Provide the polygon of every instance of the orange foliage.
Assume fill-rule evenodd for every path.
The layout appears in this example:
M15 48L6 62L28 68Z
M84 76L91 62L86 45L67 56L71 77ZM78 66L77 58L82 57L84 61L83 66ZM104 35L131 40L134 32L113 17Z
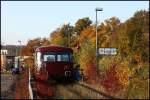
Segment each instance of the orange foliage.
M126 88L129 84L129 78L131 75L131 71L130 71L128 66L129 64L129 62L127 61L125 61L121 63L117 66L116 71L117 69L117 75L119 79L120 84L124 87L122 88Z
M135 60L138 62L142 61L141 60L141 56L140 53L136 53L134 56Z
M79 38L79 42L81 43L85 42L83 41L87 39L95 38L95 34L92 26L85 28L81 33L80 37Z
M45 38L41 39L43 38L35 38L37 39L29 40L27 44L21 51L21 55L24 56L33 56L33 54L35 50L36 47L41 46L45 46L50 44L48 40Z
M96 65L92 64L88 64L90 65L86 65L89 67L85 70L86 75L89 79L90 80L95 80L97 75L96 71L97 69L96 70Z
M101 82L102 86L103 85L107 92L114 93L120 92L118 91L121 90L123 88L120 82L119 81L119 77L117 75L116 66L118 65L114 64L111 64L110 68L107 70L106 69L106 74L104 78Z

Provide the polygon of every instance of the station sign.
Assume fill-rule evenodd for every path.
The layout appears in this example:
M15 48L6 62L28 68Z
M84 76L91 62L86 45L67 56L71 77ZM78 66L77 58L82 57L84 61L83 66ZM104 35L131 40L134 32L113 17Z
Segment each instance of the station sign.
M98 54L101 55L116 55L117 53L117 49L115 48L99 48L98 50Z

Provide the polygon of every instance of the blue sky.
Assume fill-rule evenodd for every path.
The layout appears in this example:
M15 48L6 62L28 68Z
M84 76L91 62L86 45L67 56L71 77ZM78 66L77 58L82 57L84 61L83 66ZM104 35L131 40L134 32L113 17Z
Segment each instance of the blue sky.
M1 4L1 39L2 43L7 44L19 45L18 40L22 40L22 44L26 44L29 39L33 39L39 37L44 37L48 38L50 37L50 33L56 29L56 28L60 27L65 23L69 23L73 26L77 20L84 17L89 17L94 23L95 21L95 7L99 7L103 8L103 11L98 13L98 19L99 23L104 21L104 20L109 18L113 16L117 17L123 22L132 16L138 10L148 10L149 8L149 1L2 1Z

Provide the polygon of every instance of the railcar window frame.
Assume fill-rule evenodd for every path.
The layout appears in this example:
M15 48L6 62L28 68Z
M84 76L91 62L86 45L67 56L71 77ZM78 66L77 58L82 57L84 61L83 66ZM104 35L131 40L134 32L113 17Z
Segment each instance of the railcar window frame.
M70 62L70 60L69 53L67 52L59 52L61 53L57 53L57 62ZM65 57L66 57L66 58L65 59Z
M73 62L73 57L71 56L73 56L71 52L43 52L42 55L41 60L42 58L44 62ZM49 61L44 59L44 55L54 55L55 56L55 60L53 61ZM58 60L58 55L67 55L68 59L69 60L64 61L66 60Z
M42 58L44 62L56 62L57 58L56 60L56 53L54 52L44 52L43 54L42 52L42 57L40 58ZM45 60L44 57L46 55L53 55L54 56L54 60Z
M43 54L43 61L53 62L57 61L55 59L57 58L55 57L56 55L49 54L45 54L44 56Z

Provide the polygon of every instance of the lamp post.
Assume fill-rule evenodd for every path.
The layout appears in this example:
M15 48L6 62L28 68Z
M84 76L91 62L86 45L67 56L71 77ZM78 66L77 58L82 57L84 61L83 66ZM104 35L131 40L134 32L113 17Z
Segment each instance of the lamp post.
M99 11L103 11L103 9L101 8L97 8L95 9L96 13L96 61L97 73L98 75L98 44L97 31L97 22L98 24L97 19L97 12Z
M18 63L17 65L18 69L21 64L20 60L21 58L21 41L19 39L18 41L20 44L18 55L19 56L18 60L17 64Z
M19 50L19 54L17 55L21 56L21 41L19 39L18 41L20 44Z

